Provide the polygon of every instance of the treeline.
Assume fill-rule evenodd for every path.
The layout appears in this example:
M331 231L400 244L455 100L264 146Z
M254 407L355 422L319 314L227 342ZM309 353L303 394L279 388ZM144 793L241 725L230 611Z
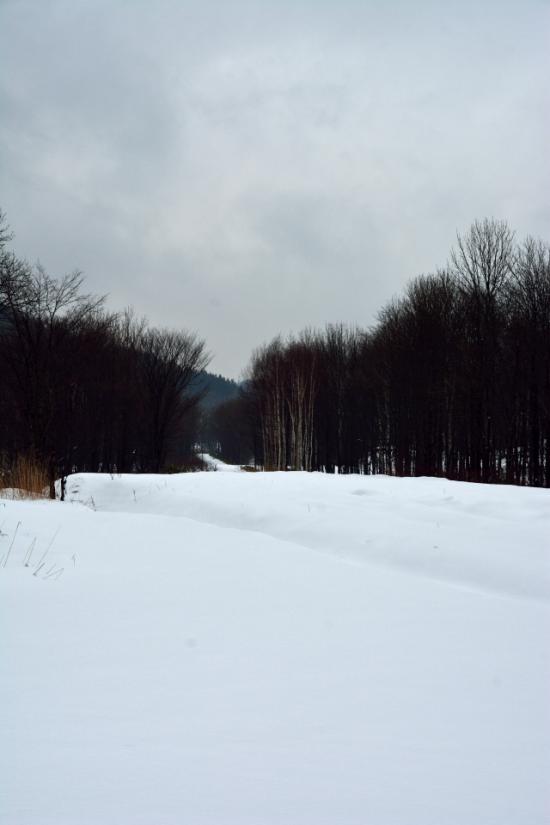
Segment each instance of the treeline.
M476 222L451 252L449 265L435 274L419 277L380 313L378 322L370 332L333 325L320 332L308 331L284 341L278 338L254 353L248 373L247 390L240 403L242 420L251 422L250 440L257 464L267 469L294 469L406 475L433 475L465 480L550 486L550 246L530 238L518 246L510 229L504 222L488 220Z
M35 459L48 473L52 493L55 479L74 471L156 472L193 465L199 447L239 465L253 460L259 468L442 476L465 480L550 486L550 246L529 238L519 245L506 223L490 220L477 222L459 239L446 268L412 281L404 293L382 310L375 326L368 331L332 324L321 331L309 330L286 340L278 338L254 353L239 396L233 382L222 382L224 402L206 410L199 404L209 382L201 374L209 361L204 342L189 332L153 328L130 313L108 313L104 300L85 293L80 273L54 280L40 266L32 267L8 250L9 234L0 213L0 472L5 473L21 455Z
M55 280L39 266L31 266L6 249L10 237L4 220L0 220L0 471L7 471L19 455L31 456L47 469L52 493L54 480L74 471L158 471L193 460L198 426L200 391L195 389L195 378L209 362L203 341L188 332L152 328L129 311L119 314L107 312L104 300L84 293L82 277L78 272Z

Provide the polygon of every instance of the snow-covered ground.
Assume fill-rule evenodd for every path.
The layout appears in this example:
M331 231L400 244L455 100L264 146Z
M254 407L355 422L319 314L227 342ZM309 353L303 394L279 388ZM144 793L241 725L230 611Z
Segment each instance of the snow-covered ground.
M462 484L435 479L215 472L173 476L72 476L69 483L69 503L3 501L0 506L0 819L8 825L463 825L541 825L550 821L550 491Z

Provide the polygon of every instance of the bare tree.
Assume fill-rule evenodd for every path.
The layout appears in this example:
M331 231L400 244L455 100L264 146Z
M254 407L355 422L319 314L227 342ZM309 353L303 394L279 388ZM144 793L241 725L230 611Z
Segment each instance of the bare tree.
M54 483L58 459L56 454L54 434L56 420L63 406L63 393L68 390L65 375L68 369L71 350L66 345L82 325L102 308L103 300L80 292L83 280L82 275L76 272L58 279L50 277L41 266L32 267L10 256L0 264L0 304L3 308L6 325L6 336L4 344L4 360L8 375L21 401L20 412L28 436L29 448L48 469L50 480L50 496L55 497Z
M190 392L190 387L196 375L205 369L210 359L203 341L193 334L181 332L174 332L164 329L151 329L143 334L138 345L140 357L140 387L144 395L145 437L148 445L150 469L158 473L165 461L171 438L175 436L175 429L185 415L198 404L202 394Z

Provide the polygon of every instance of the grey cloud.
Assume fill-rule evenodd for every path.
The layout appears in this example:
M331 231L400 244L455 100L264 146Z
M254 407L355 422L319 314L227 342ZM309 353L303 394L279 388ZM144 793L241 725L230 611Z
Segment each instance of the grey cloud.
M132 2L97 0L34 2L0 2L0 202L16 232L15 249L31 259L40 258L52 273L83 268L91 289L109 292L113 308L132 304L154 322L198 329L215 354L214 368L237 376L252 348L275 333L336 320L369 324L382 304L412 276L444 264L457 228L464 229L477 215L505 216L520 233L548 234L550 169L546 145L549 123L548 59L549 5L544 3L320 2Z

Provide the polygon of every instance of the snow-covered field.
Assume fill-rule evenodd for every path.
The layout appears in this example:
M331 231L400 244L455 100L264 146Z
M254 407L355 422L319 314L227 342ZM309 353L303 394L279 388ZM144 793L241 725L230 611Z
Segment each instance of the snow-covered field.
M550 491L462 484L433 479L222 472L170 476L72 476L68 503L4 501L0 503L0 821L9 825L401 825L541 825L550 819Z

